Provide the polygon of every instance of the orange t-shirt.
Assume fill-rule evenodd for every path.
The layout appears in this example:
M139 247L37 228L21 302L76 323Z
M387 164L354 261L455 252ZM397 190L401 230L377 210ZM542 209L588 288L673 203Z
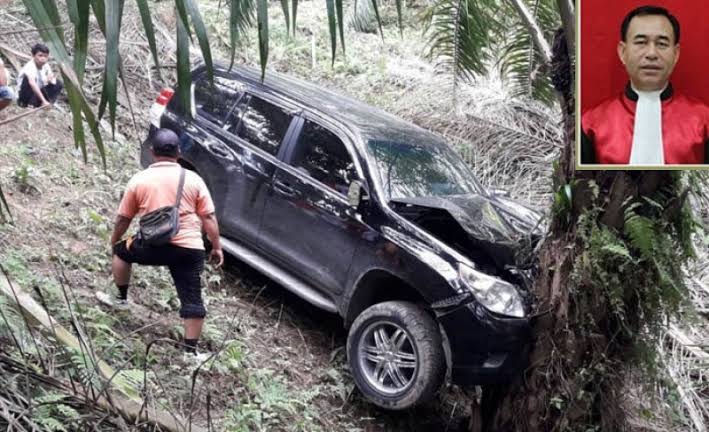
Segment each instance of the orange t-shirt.
M141 216L164 206L173 206L176 201L176 196L180 173L179 164L171 162L159 162L151 165L146 169L134 175L129 181L118 210L119 215L131 219L137 215ZM204 216L214 213L215 209L211 196L203 180L194 172L186 169L182 197L179 210L179 232L171 239L171 243L180 247L204 250L204 245L202 237L202 225L200 216Z

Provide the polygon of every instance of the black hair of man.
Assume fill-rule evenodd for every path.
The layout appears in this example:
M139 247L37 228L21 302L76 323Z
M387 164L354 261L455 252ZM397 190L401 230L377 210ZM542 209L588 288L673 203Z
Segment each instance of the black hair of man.
M621 27L621 41L626 42L628 28L632 19L637 16L659 15L667 18L671 23L675 36L674 41L675 45L679 43L680 39L680 24L676 17L671 14L666 8L649 5L645 5L634 9L628 13L622 22Z
M179 153L179 138L176 133L169 129L161 128L155 132L152 138L152 149L155 156L159 156L176 158Z
M49 49L45 44L41 43L37 43L32 47L31 52L33 56L40 52L45 54L49 54Z

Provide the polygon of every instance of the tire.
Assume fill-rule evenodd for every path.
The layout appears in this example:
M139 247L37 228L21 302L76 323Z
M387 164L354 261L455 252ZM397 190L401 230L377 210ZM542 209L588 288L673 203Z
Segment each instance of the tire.
M413 303L402 301L388 301L371 306L359 315L351 326L347 341L347 351L349 363L355 383L367 400L382 408L394 410L402 410L429 401L436 393L444 382L446 370L445 355L438 326L435 320L421 308Z

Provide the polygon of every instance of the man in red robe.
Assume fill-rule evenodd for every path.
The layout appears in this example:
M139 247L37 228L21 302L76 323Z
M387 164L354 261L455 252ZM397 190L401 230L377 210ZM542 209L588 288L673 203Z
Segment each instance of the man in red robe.
M652 6L642 6L631 11L622 22L618 54L627 71L630 80L623 92L602 102L582 114L581 164L624 164L648 166L674 164L700 164L709 163L709 106L698 100L675 92L669 78L679 58L680 25L677 19L664 8Z

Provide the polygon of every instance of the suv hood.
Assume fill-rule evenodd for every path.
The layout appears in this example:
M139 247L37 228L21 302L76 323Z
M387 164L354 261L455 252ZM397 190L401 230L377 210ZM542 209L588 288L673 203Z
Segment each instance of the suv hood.
M501 270L508 266L528 268L531 257L531 251L541 237L543 230L540 214L512 200L497 196L486 196L477 194L431 197L399 198L392 200L394 211L445 242L480 265L481 261L493 261L495 266Z

